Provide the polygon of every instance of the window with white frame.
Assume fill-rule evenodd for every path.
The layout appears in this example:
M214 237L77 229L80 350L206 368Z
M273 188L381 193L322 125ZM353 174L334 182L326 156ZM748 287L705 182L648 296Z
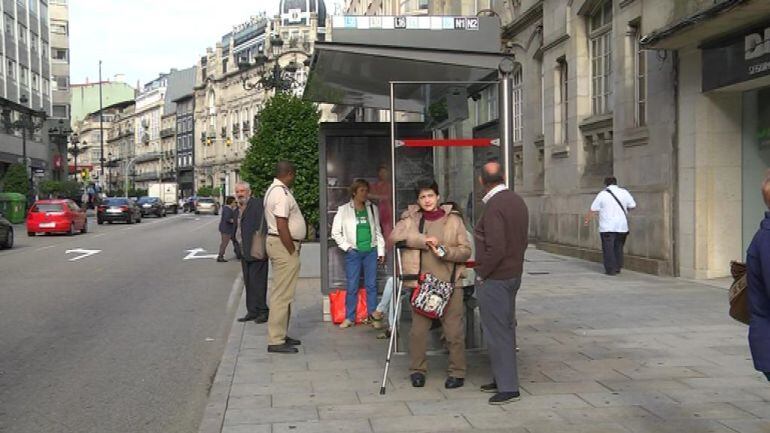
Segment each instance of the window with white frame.
M512 112L513 120L513 141L518 142L522 140L523 124L523 78L522 69L520 68L513 73L512 99L513 103L513 114Z
M589 25L589 43L591 62L591 87L592 111L593 115L611 112L612 94L612 0L605 0L597 6L592 14L588 17Z
M630 34L634 58L634 92L635 126L640 127L647 125L647 115L646 111L647 105L647 52L640 47L640 38L641 36L638 24L632 27Z

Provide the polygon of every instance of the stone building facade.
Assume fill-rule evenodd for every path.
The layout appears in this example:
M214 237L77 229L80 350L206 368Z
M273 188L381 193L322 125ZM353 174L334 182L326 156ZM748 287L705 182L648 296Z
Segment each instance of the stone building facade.
M292 1L281 2L278 15L272 18L263 15L254 17L249 21L235 27L198 61L194 95L195 142L194 146L195 170L195 189L205 186L220 187L223 194L232 195L235 182L240 180L240 167L249 146L249 140L255 133L261 108L275 90L260 87L250 88L249 84L254 84L262 77L272 73L274 62L295 80L296 86L291 90L301 95L314 42L324 37L325 19L325 9L322 1Z

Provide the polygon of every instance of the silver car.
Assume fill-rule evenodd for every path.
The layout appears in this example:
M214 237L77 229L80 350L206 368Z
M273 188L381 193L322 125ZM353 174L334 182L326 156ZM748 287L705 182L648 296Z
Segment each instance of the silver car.
M210 213L214 215L219 215L219 205L214 198L210 197L200 197L197 201L195 209L195 214L206 213Z

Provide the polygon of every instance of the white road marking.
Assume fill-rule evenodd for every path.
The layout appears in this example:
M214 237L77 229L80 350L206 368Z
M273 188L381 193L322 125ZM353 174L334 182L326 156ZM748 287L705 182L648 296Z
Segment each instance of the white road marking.
M36 251L40 251L56 247L58 245L47 245L49 246L42 247L35 250Z
M103 250L96 250L76 249L72 249L70 250L66 250L65 253L66 254L74 253L82 255L75 257L71 259L68 260L71 261L76 261L99 253Z
M198 255L198 253L202 253L206 251L205 249L201 248L197 248L190 250L185 250L189 252L182 260L203 259L213 259L218 256L215 254L210 254Z

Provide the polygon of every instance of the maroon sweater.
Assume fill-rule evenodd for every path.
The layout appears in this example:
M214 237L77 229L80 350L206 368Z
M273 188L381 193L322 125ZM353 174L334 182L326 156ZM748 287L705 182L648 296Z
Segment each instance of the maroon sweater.
M476 274L483 279L503 280L521 277L523 269L524 254L528 244L528 210L524 201L519 195L510 190L504 190L494 195L486 204L482 216L476 225L474 233L475 247Z

